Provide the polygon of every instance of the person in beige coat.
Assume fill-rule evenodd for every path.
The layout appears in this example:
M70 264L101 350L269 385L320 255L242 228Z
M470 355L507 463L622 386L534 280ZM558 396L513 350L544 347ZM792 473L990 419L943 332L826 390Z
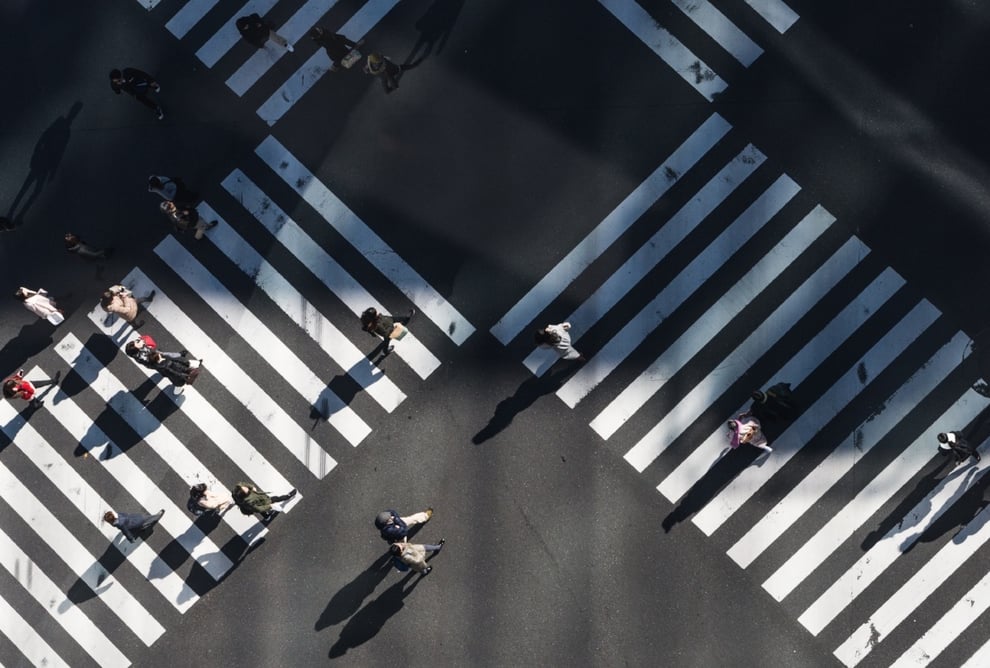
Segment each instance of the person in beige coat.
M411 569L425 576L431 572L432 567L427 564L426 557L427 552L440 552L446 540L441 538L438 544L414 544L404 541L391 544L389 550L393 558L393 563L397 570L404 571Z
M150 303L156 294L154 290L145 297L137 298L129 289L122 285L114 285L104 292L101 299L101 308L108 313L119 315L128 323L133 323L137 317L141 304Z

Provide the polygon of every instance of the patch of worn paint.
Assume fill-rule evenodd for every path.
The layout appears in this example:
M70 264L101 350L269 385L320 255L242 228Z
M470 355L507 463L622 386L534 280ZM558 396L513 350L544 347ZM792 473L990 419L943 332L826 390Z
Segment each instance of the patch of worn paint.
M675 170L669 166L665 166L664 170L664 174L667 179L671 181L674 181L679 178L679 173Z
M860 382L865 385L869 379L868 373L864 363L860 362L857 366L857 376Z
M861 429L857 428L853 433L853 447L862 453L863 434Z
M456 322L451 322L448 327L448 335L452 335L455 332L456 328Z
M870 623L870 635L867 641L867 644L871 649L876 647L880 641L880 632L871 621Z
M696 61L693 63L687 69L695 75L695 84L699 84L705 81L711 81L715 79L715 73L710 69L706 67L703 68L700 61Z
M279 168L285 170L289 165L288 161L283 161L279 163Z

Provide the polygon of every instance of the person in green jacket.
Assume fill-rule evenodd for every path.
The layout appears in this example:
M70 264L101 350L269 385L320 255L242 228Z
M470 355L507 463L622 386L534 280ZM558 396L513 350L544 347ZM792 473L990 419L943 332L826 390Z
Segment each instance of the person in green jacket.
M291 500L297 493L297 489L292 489L289 493L274 497L265 492L261 491L253 484L246 482L239 482L231 489L231 494L236 504L243 514L248 515L255 513L260 514L264 523L270 522L279 512L273 509L272 503Z

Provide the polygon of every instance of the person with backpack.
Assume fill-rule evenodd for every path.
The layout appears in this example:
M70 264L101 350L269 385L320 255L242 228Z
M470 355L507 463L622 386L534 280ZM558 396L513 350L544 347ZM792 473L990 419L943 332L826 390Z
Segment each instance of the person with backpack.
M259 490L256 485L246 482L239 482L231 490L232 499L244 515L261 514L262 522L266 524L276 517L278 513L272 506L273 503L287 501L296 496L297 490L293 489L287 494L276 496L271 496L266 492Z
M423 576L427 575L432 571L432 567L427 564L426 557L427 552L438 553L445 544L445 539L441 538L437 544L414 544L403 541L392 543L389 547L393 565L398 571L403 572L411 569Z

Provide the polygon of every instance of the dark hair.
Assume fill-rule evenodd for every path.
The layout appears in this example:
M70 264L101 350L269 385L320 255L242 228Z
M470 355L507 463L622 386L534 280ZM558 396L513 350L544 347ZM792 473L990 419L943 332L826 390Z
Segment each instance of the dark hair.
M190 496L194 498L198 498L204 495L208 486L204 483L200 483L195 485L190 488Z
M557 333L549 332L544 328L537 328L534 332L534 341L538 344L556 344L560 339Z
M162 187L163 183L157 176L150 176L148 180L149 188L153 187L158 188Z
M113 511L108 511L104 514L103 519L105 522L113 524L116 521L117 517Z
M756 390L751 395L752 400L762 403L766 401L766 396L763 391Z
M119 69L112 69L109 74L109 78L112 80L121 79L123 75Z
M320 40L326 32L324 28L318 26L314 26L309 33L310 38L316 41Z
M18 386L17 382L13 379L9 379L4 382L3 389L3 396L9 399L12 398L16 395L18 390Z
M392 543L389 547L389 551L397 555L401 554L402 550L402 545L398 543Z
M367 330L374 325L374 324L378 319L379 315L377 311L374 307L369 307L362 313L360 318L363 329Z
M138 352L137 341L140 339L136 339L128 342L125 346L125 353L130 356L135 356Z
M938 433L937 436L937 440L941 443L947 443L948 441L948 437L946 433Z
M20 288L14 293L14 297L22 301L26 301L27 297L26 293L23 292L21 288Z

